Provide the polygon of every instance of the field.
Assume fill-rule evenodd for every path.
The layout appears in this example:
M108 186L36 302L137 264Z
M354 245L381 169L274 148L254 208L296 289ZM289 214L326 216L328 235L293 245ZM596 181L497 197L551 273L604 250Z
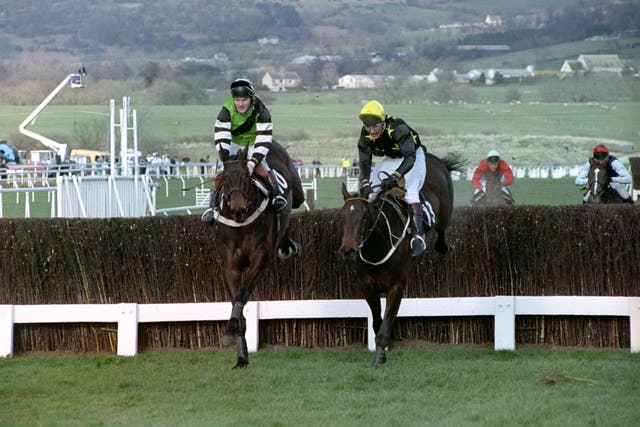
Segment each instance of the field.
M490 148L496 148L515 166L532 166L538 164L576 165L584 161L596 143L605 142L616 154L623 154L636 146L639 132L640 103L536 103L535 87L520 86L524 101L520 104L487 102L436 105L431 103L401 104L388 103L382 97L387 113L403 118L418 131L424 144L438 156L451 151L461 152L471 163L476 163ZM288 150L292 156L308 164L316 157L325 164L338 164L343 156L354 158L359 127L357 116L362 101L377 96L374 92L353 92L301 93L268 95L270 108L274 118L274 135ZM138 113L140 145L142 152L147 155L154 151L180 159L187 157L196 161L207 154L215 158L212 136L213 123L219 106L164 106L137 104L135 98L132 102ZM106 102L101 106L50 106L30 129L68 143L70 148L108 149L108 107ZM0 106L0 138L18 139L17 125L31 112L31 107ZM489 93L482 88L481 95L482 99L489 98Z
M391 349L387 365L375 370L368 367L372 354L362 349L337 350L263 349L253 355L249 368L231 371L235 356L227 350L156 353L145 353L132 358L103 355L68 357L27 356L0 360L3 380L0 384L0 426L40 425L55 426L173 426L177 425L202 426L409 426L442 425L460 426L543 425L581 426L588 425L628 426L640 425L640 410L637 404L640 387L639 356L622 350L559 350L523 349L512 352L498 352L484 348L414 348Z

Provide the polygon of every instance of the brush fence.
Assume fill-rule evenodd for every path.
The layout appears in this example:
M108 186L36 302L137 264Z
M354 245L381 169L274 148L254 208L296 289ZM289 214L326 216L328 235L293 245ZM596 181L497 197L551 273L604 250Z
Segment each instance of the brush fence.
M405 299L393 332L394 342L413 340L449 344L493 345L500 350L527 344L638 349L638 299L640 295L640 209L636 206L516 206L495 208L456 208L447 238L453 250L443 257L432 250L415 262L405 288ZM222 267L215 227L204 225L197 216L93 219L0 219L0 336L2 355L33 351L114 352L125 354L156 348L217 348L229 314L231 296L222 283ZM329 209L294 214L291 225L292 237L302 245L302 254L286 262L271 260L255 288L245 312L250 321L250 344L254 350L260 346L338 347L371 345L369 314L350 264L338 256L342 223L339 210Z

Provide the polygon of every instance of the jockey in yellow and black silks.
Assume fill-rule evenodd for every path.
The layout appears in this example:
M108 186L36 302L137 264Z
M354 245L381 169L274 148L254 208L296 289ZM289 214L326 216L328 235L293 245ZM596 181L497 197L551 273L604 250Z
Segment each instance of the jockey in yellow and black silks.
M401 119L385 115L383 106L377 101L371 100L364 105L360 112L359 117L363 124L358 143L360 174L360 191L362 196L373 200L377 192L389 190L394 187L401 178L405 178L405 200L411 207L413 212L412 219L413 225L411 245L412 256L417 256L423 253L426 248L424 230L422 222L422 208L420 202L420 191L424 183L426 175L426 166L425 153L420 141L419 134ZM384 157L376 165L372 172L372 156Z

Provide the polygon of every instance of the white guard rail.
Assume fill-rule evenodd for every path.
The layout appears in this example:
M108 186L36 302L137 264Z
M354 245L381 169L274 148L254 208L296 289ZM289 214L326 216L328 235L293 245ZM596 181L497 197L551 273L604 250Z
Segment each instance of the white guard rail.
M490 297L438 298L403 298L398 317L494 316L495 322L494 350L515 350L515 315L621 316L630 318L630 352L640 352L640 297L564 296L496 296ZM209 321L227 321L231 312L231 303L136 304L132 303L116 304L32 305L0 305L0 358L13 355L13 333L15 324L58 323L118 323L117 354L123 356L135 356L138 349L138 324L148 322ZM301 300L297 301L275 301L249 302L243 311L247 321L246 337L249 352L258 351L259 320L276 319L363 318L368 318L368 350L375 350L375 340L369 308L364 300Z

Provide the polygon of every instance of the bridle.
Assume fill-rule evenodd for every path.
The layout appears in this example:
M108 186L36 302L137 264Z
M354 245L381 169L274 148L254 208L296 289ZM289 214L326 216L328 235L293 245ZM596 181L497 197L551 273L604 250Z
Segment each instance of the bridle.
M362 231L360 238L360 242L357 249L360 259L364 262L371 265L379 265L385 263L395 252L406 235L410 222L410 217L402 212L399 206L385 195L381 195L375 200L380 200L380 205L376 206L368 202L368 200L361 197L356 197L350 198L345 201L345 206L349 201L358 200L364 201L367 205L367 221L369 225L368 229ZM362 252L363 247L373 234L381 222L386 225L386 229L389 239L389 244L390 248L386 255L381 259L377 261L372 261L365 258ZM406 217L402 231L399 236L393 233L389 216L384 211L385 203L393 208L401 219ZM377 213L374 219L371 213L371 209L375 210Z
M589 186L589 191L593 200L599 201L600 199L607 189L608 181L606 174L606 169L602 166L598 167L592 167L590 170L588 182ZM604 174L604 178L599 178L600 173Z
M218 210L215 214L215 218L218 222L231 227L242 227L250 224L256 220L266 209L270 199L267 197L268 191L259 181L252 177L247 173L243 173L242 176L231 176L223 171L220 196L221 203ZM238 192L244 201L243 206L237 209L232 212L231 218L222 214L225 210L225 204L230 210L232 196ZM253 208L254 204L251 198L251 187L255 187L255 190L265 195L259 205ZM242 158L237 160L229 160L225 162L225 166L230 164L245 163ZM248 215L242 222L237 222L237 217Z

